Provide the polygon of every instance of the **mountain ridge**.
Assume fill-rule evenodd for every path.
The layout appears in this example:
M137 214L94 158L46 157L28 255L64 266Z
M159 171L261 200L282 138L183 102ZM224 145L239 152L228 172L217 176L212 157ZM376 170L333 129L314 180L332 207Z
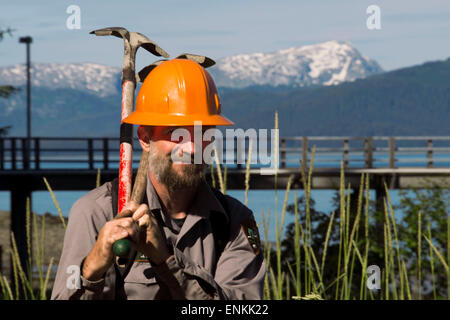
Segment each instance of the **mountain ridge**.
M450 120L450 58L442 61L432 61L420 65L372 75L366 78L330 86L297 87L283 86L274 87L268 85L239 88L219 87L223 113L235 123L235 128L274 128L274 112L278 110L279 118L280 136L317 135L337 135L360 136L387 135L450 135L448 124ZM118 91L112 95L101 97L94 91L88 92L67 88L32 87L32 136L119 136L121 95ZM12 126L9 135L14 136L25 136L26 102L26 89L6 99L0 99L0 127Z
M101 97L117 94L119 93L120 83L121 69L114 67L93 63L85 62L87 63L70 63L66 64L52 63L31 63L31 87L62 88L74 89L89 93L96 94ZM21 64L17 64L12 66L0 68L0 85L7 85L20 86L26 84L26 74L25 65Z
M226 115L235 122L237 127L254 127L269 128L273 127L274 112L278 110L280 129L280 135L289 136L309 135L352 136L401 135L450 135L448 124L450 120L450 58L443 61L433 61L418 65L378 74L351 82L346 82L335 86L276 90L266 91L257 89L223 90L222 103L227 106ZM246 109L245 115L241 110L244 105Z
M295 87L305 87L317 85L335 85L347 81L352 81L382 72L383 70L376 61L364 56L348 42L335 40L311 45L284 49L269 53L263 53L241 54L223 58L218 60L216 65L210 69L217 86L239 88L254 85L268 85L276 87L282 85L289 85Z
M218 87L226 87L241 88L246 86L261 85L303 87L322 85L333 85L347 81L353 81L358 78L363 78L383 71L376 61L362 56L350 43L334 40L317 44L290 48L268 53L241 54L223 58L217 60L216 65L208 69L211 73ZM75 89L105 97L111 95L120 94L121 68L108 66L95 63L86 62L65 64L51 63L31 63L31 77L32 87L63 88ZM26 83L26 74L25 65L19 64L0 68L0 85L7 85L20 86Z

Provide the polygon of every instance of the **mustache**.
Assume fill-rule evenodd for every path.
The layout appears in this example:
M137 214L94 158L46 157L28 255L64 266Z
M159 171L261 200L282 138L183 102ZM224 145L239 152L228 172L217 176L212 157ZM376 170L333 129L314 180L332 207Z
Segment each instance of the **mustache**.
M195 164L195 151L194 153L188 152L183 151L183 155L182 156L178 156L180 147L175 147L175 148L164 156L172 163L174 162L174 158L176 162L182 162L186 163Z

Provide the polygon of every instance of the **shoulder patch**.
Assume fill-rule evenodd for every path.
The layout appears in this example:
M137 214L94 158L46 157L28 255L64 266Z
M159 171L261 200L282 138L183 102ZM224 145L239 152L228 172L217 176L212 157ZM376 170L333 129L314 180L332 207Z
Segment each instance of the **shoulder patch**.
M261 250L261 244L259 232L257 227L256 222L253 218L250 218L243 221L242 220L241 227L246 237L255 255L259 254Z

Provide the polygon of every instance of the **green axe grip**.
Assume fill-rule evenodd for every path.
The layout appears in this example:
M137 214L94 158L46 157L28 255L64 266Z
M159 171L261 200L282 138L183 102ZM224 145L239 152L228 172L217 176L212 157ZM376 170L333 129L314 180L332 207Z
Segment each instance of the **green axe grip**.
M128 239L120 239L115 242L113 246L113 251L115 255L121 258L128 258L132 248L132 244L130 240Z

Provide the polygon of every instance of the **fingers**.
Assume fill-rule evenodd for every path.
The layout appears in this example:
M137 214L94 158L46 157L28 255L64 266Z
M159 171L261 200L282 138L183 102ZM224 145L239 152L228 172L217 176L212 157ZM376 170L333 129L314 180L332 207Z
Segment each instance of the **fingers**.
M133 201L129 201L125 207L123 209L115 218L115 219L119 219L127 217L132 217L134 212L140 207L137 203Z
M160 231L157 219L145 203L140 205L131 201L114 220L110 221L110 223L114 223L114 228L111 228L110 238L109 240L112 244L118 240L129 237L135 243L137 250L149 256L157 257L154 259L159 259L160 251L166 252L167 249L163 250L166 246Z
M117 241L128 237L129 236L129 232L124 228L120 226L116 226L114 230L109 236L108 241L110 245L112 245Z
M139 205L131 200L124 209L117 215L113 221L110 222L114 224L114 226L111 226L111 233L110 231L108 242L113 243L118 240L124 238L129 237L136 242L139 235L139 229L146 228L150 224L149 211L148 206L144 204Z
M150 224L150 216L149 214L145 214L137 220L139 228L147 228Z
M158 223L156 218L153 213L149 211L148 206L143 204L136 211L133 215L133 220L137 221L139 227L143 228L147 228L148 227L153 228L158 226Z
M150 222L150 216L152 216L152 215L149 210L147 205L143 204L138 207L138 208L134 213L132 217L133 220L137 222L138 226L141 228L145 228L149 226Z
M135 221L131 218L124 218L111 221L109 227L109 231L107 235L107 242L111 245L118 240L128 237L135 239L137 232L137 227Z
M132 216L133 220L137 221L143 217L143 216L148 215L150 211L149 210L148 206L145 204L141 204L135 211Z
M118 213L114 219L120 219L130 217L133 215L133 211L131 209L125 208L119 213Z

